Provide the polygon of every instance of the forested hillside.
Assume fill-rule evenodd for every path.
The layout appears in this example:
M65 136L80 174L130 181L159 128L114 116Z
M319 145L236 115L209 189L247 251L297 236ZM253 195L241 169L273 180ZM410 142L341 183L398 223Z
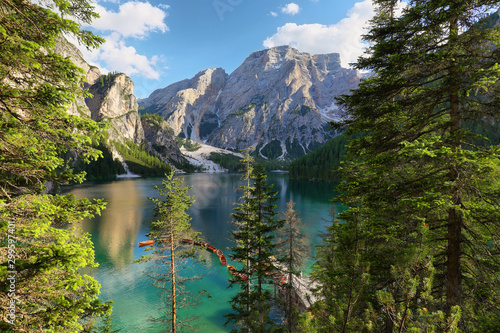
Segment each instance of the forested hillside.
M340 180L340 175L337 170L340 166L342 161L346 158L347 149L346 145L349 140L358 138L360 135L352 135L348 137L343 134L330 140L320 147L298 159L290 163L289 168L290 177L296 179L319 181L338 183ZM479 136L469 140L471 144L481 147L487 147L500 144L500 126L497 121L487 118L485 118L474 122L470 121L464 123L464 128Z
M330 140L320 147L298 159L292 162L289 167L289 173L291 178L306 180L332 182L336 182L340 181L340 176L336 170L340 166L340 162L345 158L346 150L346 144L348 140L348 137L342 134Z

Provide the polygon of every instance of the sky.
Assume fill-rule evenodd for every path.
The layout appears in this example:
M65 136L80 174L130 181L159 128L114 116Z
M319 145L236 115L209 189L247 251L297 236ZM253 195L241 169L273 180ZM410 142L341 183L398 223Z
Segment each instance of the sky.
M274 46L291 45L300 51L313 54L340 53L342 64L346 68L361 55L365 46L360 36L366 32L367 22L373 15L372 0L183 0L97 0L94 5L101 18L92 22L91 26L83 26L107 40L99 49L90 52L80 47L87 62L100 68L105 73L113 71L126 73L135 82L134 95L139 98L148 97L154 90L184 79L191 78L204 69L221 67L230 75L251 53Z

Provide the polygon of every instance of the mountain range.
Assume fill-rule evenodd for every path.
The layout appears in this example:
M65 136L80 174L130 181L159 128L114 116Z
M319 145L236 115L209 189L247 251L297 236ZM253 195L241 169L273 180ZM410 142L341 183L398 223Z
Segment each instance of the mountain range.
M77 99L67 112L101 122L105 121L109 123L107 146L114 159L124 161L114 142L131 142L147 149L167 162L181 165L187 163L176 143L176 137L181 137L216 147L234 151L253 146L259 155L267 159L290 160L299 157L320 146L337 134L329 128L328 121L340 118L345 112L335 104L335 96L348 93L358 85L362 76L360 72L341 67L339 54L311 55L288 46L276 47L252 53L231 75L219 67L201 71L193 77L154 91L148 98L137 100L133 93L134 83L126 75L119 73L102 74L99 69L88 64L74 45L61 38L55 52L70 57L86 74L87 82L84 87L91 93L91 97ZM140 113L150 113L156 117L141 117Z
M303 155L324 143L336 135L329 127L326 122L340 118L345 113L335 103L335 96L348 93L352 89L356 88L362 76L358 71L341 67L339 54L310 55L288 46L280 46L252 53L236 70L228 75L224 69L216 68L203 70L193 77L156 90L147 98L138 100L141 112L157 114L163 117L176 135L224 149L239 150L251 146L255 146L260 156L270 159L292 159Z

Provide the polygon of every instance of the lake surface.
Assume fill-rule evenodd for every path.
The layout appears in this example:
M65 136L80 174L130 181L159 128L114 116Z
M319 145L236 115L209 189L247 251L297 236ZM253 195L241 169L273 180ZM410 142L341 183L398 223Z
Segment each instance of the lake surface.
M157 196L153 184L161 186L161 178L132 178L103 183L88 183L73 187L68 191L80 198L103 198L108 204L102 215L82 224L83 231L89 233L94 243L98 268L89 269L84 272L95 277L101 284L100 300L114 300L114 328L126 332L160 332L165 331L160 324L147 319L151 316L158 316L161 305L156 289L143 274L150 263L142 264L132 263L146 252L137 246L138 242L145 240L153 218L153 203L146 198ZM244 184L239 174L183 174L184 184L194 187L188 194L194 196L195 202L188 212L192 219L191 223L194 229L202 233L203 239L228 255L231 246L230 233L234 227L230 223L232 209L242 193L234 189ZM333 204L329 201L335 196L332 185L328 184L289 180L286 173L269 173L268 180L280 194L277 212L284 212L287 203L291 198L296 204L295 209L299 211L305 227L304 233L310 241L312 254L314 254L314 244L318 244L320 240L319 233L325 230L331 215ZM220 265L217 255L206 252L207 265L192 264L193 274L203 274L203 279L195 282L190 288L194 290L206 290L212 297L201 299L201 305L190 311L202 317L195 322L199 325L199 331L212 333L229 331L230 327L224 327L225 318L222 316L230 311L229 299L237 292L237 287L229 288L227 269ZM304 269L304 274L308 274L313 262L311 258ZM238 265L227 258L229 264ZM337 211L341 208L336 206Z

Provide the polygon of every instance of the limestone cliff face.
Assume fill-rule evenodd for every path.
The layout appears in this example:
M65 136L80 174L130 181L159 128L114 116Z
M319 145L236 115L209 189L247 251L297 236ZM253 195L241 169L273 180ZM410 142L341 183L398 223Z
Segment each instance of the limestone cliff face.
M141 121L146 141L150 146L150 148L158 152L161 156L174 161L180 164L182 164L186 162L177 145L175 139L174 132L168 125L166 121L160 118L160 119L146 117L142 117Z
M116 74L113 73L100 77L94 84L89 87L89 92L94 96L91 98L87 98L86 102L90 110L92 119L99 122L108 120L111 126L109 130L110 140L117 141L121 141L128 140L140 144L145 140L144 133L140 119L137 101L133 93L133 82L124 74Z
M128 140L139 144L149 144L152 149L156 150L163 159L171 158L179 163L183 162L181 154L175 142L175 138L171 130L166 127L161 127L153 133L152 127L146 122L142 122L138 110L138 104L133 92L134 84L126 75L113 73L106 75L102 75L99 69L91 66L86 62L78 49L64 38L60 38L54 52L69 58L85 72L86 82L83 88L88 89L93 96L85 99L80 97L68 110L70 114L87 117L99 122L108 121L110 125L108 132L110 141L108 146L115 158L123 159L119 155L111 141L123 142ZM145 136L144 126L146 125L148 136ZM147 143L147 139L152 140Z
M298 157L320 145L335 135L328 127L327 121L339 118L344 113L334 104L334 97L357 87L361 76L359 72L341 67L339 54L313 55L302 53L288 46L282 46L253 53L229 77L222 69L212 69L201 72L193 79L179 82L165 88L157 90L148 98L140 101L140 105L146 107L146 112L157 113L165 118L175 133L222 148L231 149L241 149L251 146L256 146L262 156L270 158Z
M213 117L217 110L215 101L217 96L221 92L227 81L227 75L223 69L208 69L197 74L194 78L178 82L163 89L156 90L146 99L140 101L141 106L148 108L148 112L158 114L164 117L176 136L180 134L195 141L199 141L206 136L203 126L206 126L208 118ZM212 126L217 123L216 119L212 119Z
M84 70L87 83L85 84L85 88L94 83L95 79L101 75L99 69L95 67L91 67L84 59L81 53L74 45L70 43L63 37L59 37L59 38L54 51L64 57L69 57L75 65L76 65ZM73 115L77 115L83 117L90 117L90 111L85 102L84 96L76 97L76 101L72 104L67 112Z

